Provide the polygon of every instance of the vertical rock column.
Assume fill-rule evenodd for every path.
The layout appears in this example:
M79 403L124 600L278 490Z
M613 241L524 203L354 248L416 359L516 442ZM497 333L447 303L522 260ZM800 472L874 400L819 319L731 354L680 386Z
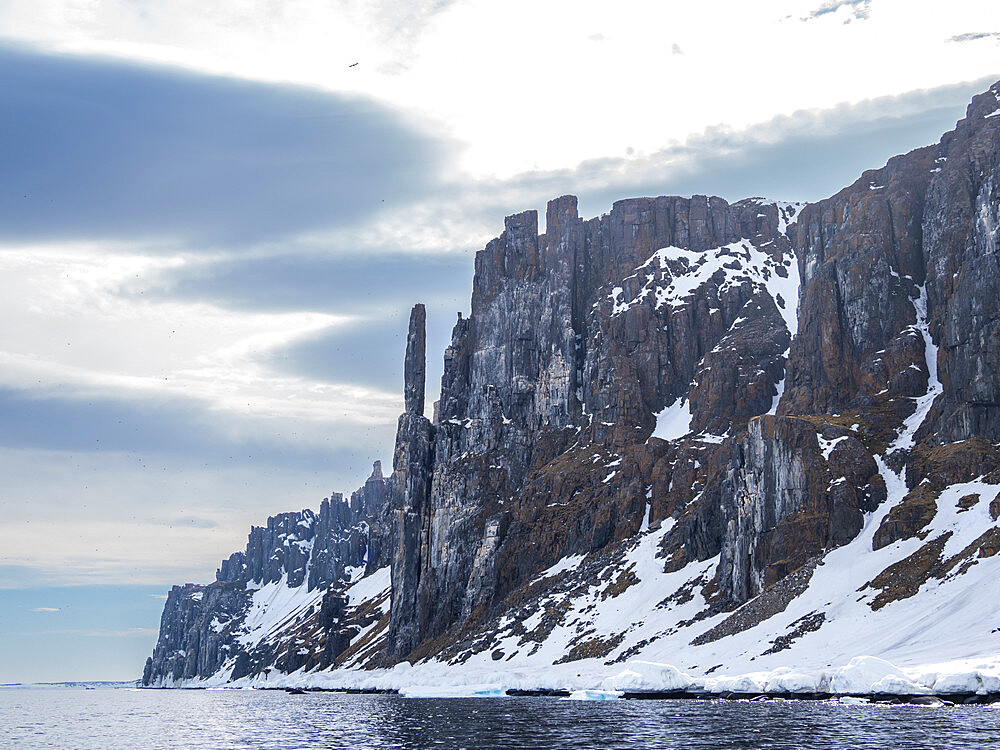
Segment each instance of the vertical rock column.
M410 318L404 367L405 412L399 418L393 464L393 513L397 546L392 559L392 595L387 657L391 663L410 653L420 640L420 625L417 609L417 597L422 566L427 555L429 499L433 469L434 429L430 421L424 417L426 314L423 304L414 305Z
M415 414L420 416L424 415L426 358L426 313L424 304L416 304L413 308L410 316L404 365L404 383L405 415Z

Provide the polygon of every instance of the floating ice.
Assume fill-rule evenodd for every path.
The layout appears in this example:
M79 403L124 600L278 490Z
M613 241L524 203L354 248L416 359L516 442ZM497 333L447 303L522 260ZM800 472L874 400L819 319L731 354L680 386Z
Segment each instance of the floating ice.
M399 696L406 698L474 698L497 697L506 695L506 688L496 684L483 684L479 685L412 685L399 689Z
M572 691L568 697L561 698L563 700L592 701L599 701L618 700L623 697L623 692L610 690L583 689Z

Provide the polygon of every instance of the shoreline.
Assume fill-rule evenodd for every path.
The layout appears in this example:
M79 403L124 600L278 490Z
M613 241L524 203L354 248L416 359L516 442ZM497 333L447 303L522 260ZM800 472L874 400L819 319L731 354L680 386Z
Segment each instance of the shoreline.
M986 706L1000 703L1000 692L981 693L897 694L878 693L778 692L745 692L723 691L719 693L687 691L622 691L613 699L628 700L683 700L757 702L773 700L815 702L854 699L869 705L907 705L937 707L968 705ZM250 687L202 686L138 686L143 690L252 690L282 692L289 694L332 693L355 695L400 695L403 691L393 688L355 688L254 686ZM417 698L455 699L462 698L544 697L570 698L575 691L564 689L531 689L511 688L495 695L411 696Z

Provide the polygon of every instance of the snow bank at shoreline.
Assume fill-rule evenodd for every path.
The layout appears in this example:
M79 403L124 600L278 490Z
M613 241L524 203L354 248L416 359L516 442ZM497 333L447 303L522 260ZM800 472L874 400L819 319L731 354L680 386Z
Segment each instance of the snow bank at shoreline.
M874 656L858 656L844 665L814 669L785 666L768 671L737 674L692 675L672 665L636 660L612 667L601 664L562 664L547 669L499 670L466 669L429 662L414 666L404 663L387 670L335 670L313 673L272 674L228 682L222 677L160 685L164 687L191 688L222 687L235 688L296 688L334 690L398 691L403 697L500 697L509 691L566 691L571 693L618 694L647 692L705 694L806 694L911 696L926 695L981 695L1000 694L1000 653L994 659L966 660L902 668Z

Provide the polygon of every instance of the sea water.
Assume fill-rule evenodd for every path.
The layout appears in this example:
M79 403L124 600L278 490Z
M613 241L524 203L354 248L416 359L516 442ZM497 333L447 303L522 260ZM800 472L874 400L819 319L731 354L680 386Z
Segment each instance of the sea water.
M685 700L562 701L556 698L518 697L470 699L409 699L391 695L352 695L332 693L289 694L277 691L236 690L0 689L0 746L15 748L101 749L184 748L192 750L240 748L293 750L297 748L469 748L642 748L695 748L877 748L881 749L1000 748L1000 707L982 706L931 707L874 705L844 705L837 702Z

